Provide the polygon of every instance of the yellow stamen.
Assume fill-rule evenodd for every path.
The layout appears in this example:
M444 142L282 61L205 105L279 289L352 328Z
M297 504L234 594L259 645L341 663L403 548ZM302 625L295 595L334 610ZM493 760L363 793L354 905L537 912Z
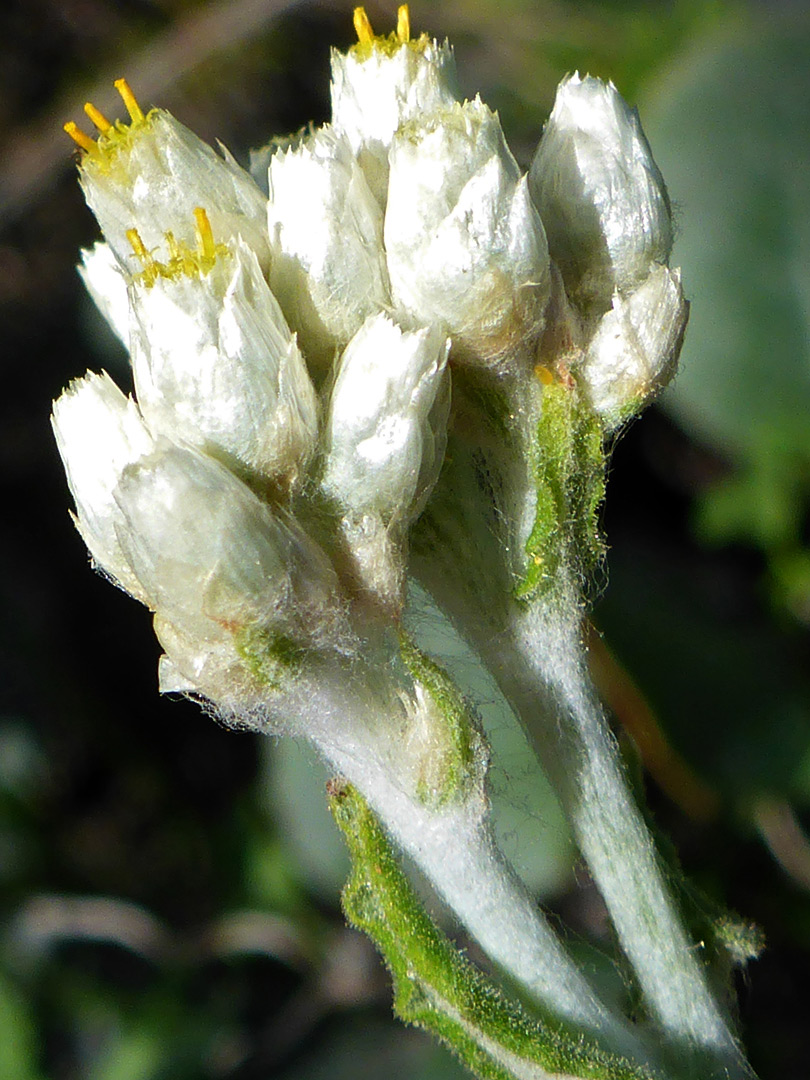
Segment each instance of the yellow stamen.
M96 144L94 140L79 128L73 121L63 124L64 130L77 145L82 149L88 152L95 150Z
M144 114L125 78L120 78L113 83L119 93L133 123L141 122L144 118Z
M85 113L100 133L104 134L110 130L113 126L109 120L91 103L87 102L84 106Z
M554 381L554 377L552 373L548 368L541 364L537 364L534 369L535 374L541 383L545 386L551 385Z
M196 232L198 251L201 256L207 259L215 259L216 255L216 249L209 219L205 209L198 207L193 210L196 224Z
M397 16L397 21L396 36L401 43L406 44L410 39L410 21L409 8L408 4L403 4L398 7Z
M151 254L146 247L137 229L133 228L126 231L126 236L135 255L147 266L152 262Z
M170 231L166 231L165 236L166 242L169 253L170 259L175 260L179 260L182 256L181 248L173 233Z
M374 39L374 33L364 7L360 6L355 8L353 14L353 21L355 30L360 44L367 45L371 44Z

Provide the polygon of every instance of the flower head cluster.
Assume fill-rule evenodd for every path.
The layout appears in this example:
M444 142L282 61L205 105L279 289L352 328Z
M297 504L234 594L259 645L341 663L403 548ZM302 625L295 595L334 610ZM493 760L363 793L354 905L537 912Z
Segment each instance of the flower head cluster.
M398 619L403 597L408 530L428 500L442 466L450 417L451 368L511 377L572 379L608 429L631 412L671 374L687 314L678 274L667 269L671 232L668 198L639 124L612 86L576 76L565 80L528 176L521 174L494 113L481 100L458 101L450 46L410 34L407 7L401 7L395 34L377 38L361 8L354 13L359 44L332 59L332 121L280 147L269 159L267 194L227 153L217 154L162 109L143 112L124 79L117 83L130 121L111 123L89 104L85 110L100 132L94 141L72 123L65 127L82 149L79 178L105 239L83 255L81 274L99 307L130 352L136 397L127 399L106 375L88 375L70 385L54 407L53 423L76 507L76 522L97 566L152 610L165 651L163 687L194 689L219 701L248 693L251 679L276 686L307 652L343 655L361 635L363 619Z
M639 410L674 374L688 315L678 270L667 269L672 243L671 208L664 181L654 161L636 111L629 108L612 83L577 74L564 78L529 172L529 188L545 226L551 258L561 274L568 302L576 313L581 360L577 368L588 398L609 429Z

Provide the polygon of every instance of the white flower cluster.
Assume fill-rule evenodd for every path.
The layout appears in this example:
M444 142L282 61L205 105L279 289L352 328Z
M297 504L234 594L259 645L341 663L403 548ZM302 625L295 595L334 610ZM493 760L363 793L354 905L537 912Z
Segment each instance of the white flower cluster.
M100 131L95 141L71 123L65 127L84 152L79 165L82 187L106 239L83 257L82 274L96 303L130 351L136 399L126 398L107 376L88 375L72 384L54 406L53 424L75 502L77 525L98 567L153 610L164 648L163 686L192 688L217 699L244 693L252 641L276 661L268 683L303 651L350 649L354 612L397 618L402 602L407 531L430 495L442 464L450 411L450 365L573 376L609 429L670 376L687 316L678 273L667 269L672 230L667 195L636 118L611 85L574 76L564 81L529 175L521 175L495 115L481 100L457 101L451 48L411 34L404 6L394 35L375 37L361 8L354 12L359 44L332 59L332 121L271 155L267 196L230 156L219 156L162 109L143 113L124 79L117 84L131 121L111 123L89 104L85 109Z
M680 271L667 268L672 244L671 209L664 182L653 158L636 111L629 108L612 83L573 74L560 83L555 103L529 172L529 187L546 229L551 257L562 276L568 300L576 312L582 358L577 369L592 405L609 430L634 413L674 375L689 309L681 288Z

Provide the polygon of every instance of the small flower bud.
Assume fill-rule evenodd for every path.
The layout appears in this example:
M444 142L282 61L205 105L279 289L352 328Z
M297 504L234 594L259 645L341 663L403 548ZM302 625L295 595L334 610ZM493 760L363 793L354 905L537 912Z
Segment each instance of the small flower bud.
M122 546L152 608L189 641L205 642L217 626L236 634L255 628L286 634L308 643L321 644L331 638L340 619L339 588L335 573L322 550L287 513L272 510L220 463L194 450L159 440L153 453L125 469L114 492L122 523L119 528Z
M614 290L624 294L644 281L654 263L667 264L672 244L671 209L664 181L654 161L636 111L629 108L612 83L574 73L559 85L555 104L529 172L530 191L545 226L551 255L561 270L570 296L585 310L605 311L610 305Z
M394 134L405 123L451 105L457 98L455 65L451 47L446 41L441 45L424 34L414 40L409 40L409 32L385 37L363 35L358 43L345 54L332 50L332 122L338 134L345 136L366 174L370 187L381 204L385 208L388 171L388 153Z
M404 560L403 548L407 526L419 513L435 483L443 460L449 404L448 341L436 327L407 333L383 314L370 318L350 342L339 363L326 431L323 489L343 509L342 529L349 560L356 578L365 594L393 615L403 602Z
M128 350L129 348L129 305L126 276L108 244L98 241L92 248L81 251L82 262L77 269L94 303L113 331Z
M549 288L549 259L543 227L503 135L497 116L478 99L431 115L399 130L390 153L391 171L384 233L393 298L420 325L439 324L453 337L454 356L491 365L530 344L540 330Z
M165 235L181 226L177 241L193 244L193 208L203 206L209 210L212 226L217 237L224 240L240 235L253 249L264 266L268 256L265 226L265 200L258 186L225 150L222 157L164 110L156 109L133 119L132 125L112 124L80 159L79 174L85 197L117 259L133 273L141 269L127 238L127 230L137 228L148 251L165 251Z
M674 375L688 317L688 305L681 288L680 271L657 266L641 286L625 298L615 293L612 309L603 316L589 345L582 369L582 374L591 403L610 430L635 412Z
M378 514L385 523L410 521L421 509L436 480L443 460L449 404L449 380L446 368L449 342L437 328L406 332L384 314L370 318L350 342L339 363L330 408L325 443L324 490L350 512Z
M255 254L240 239L218 248L212 264L201 272L192 258L178 258L162 271L136 277L129 288L132 308L131 349L136 391L140 408L152 431L201 448L221 458L252 481L288 488L300 478L317 439L318 403L303 359L277 302L264 279Z
M121 514L115 502L115 490L124 468L154 451L154 442L133 400L126 397L108 376L89 373L83 378L74 380L54 404L52 422L56 440L76 507L76 524L97 566L138 599L146 603L145 593L121 545L119 533Z
M347 142L325 127L304 140L300 146L272 155L269 168L268 222L272 252L270 283L311 362L322 368L329 364L371 314L391 305L382 239L382 213Z

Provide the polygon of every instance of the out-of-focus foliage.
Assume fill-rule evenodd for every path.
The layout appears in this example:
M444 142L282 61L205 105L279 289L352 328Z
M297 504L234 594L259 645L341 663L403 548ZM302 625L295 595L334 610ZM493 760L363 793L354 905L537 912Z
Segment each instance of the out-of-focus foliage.
M210 139L220 137L244 161L250 146L325 115L329 45L351 41L351 5L147 0L11 0L0 18L0 316L5 380L0 405L0 451L5 519L0 538L0 1072L4 1080L376 1079L453 1080L463 1073L445 1051L389 1020L390 991L367 944L343 926L336 895L347 863L322 800L323 770L293 747L219 730L191 704L157 699L154 648L142 611L92 576L66 513L67 497L47 423L50 398L88 366L123 374L125 360L101 328L72 271L78 247L94 240L60 128L97 80L138 71L157 99ZM640 743L656 818L675 840L686 870L709 897L763 926L770 946L743 988L741 1013L761 1080L803 1080L809 1049L801 991L810 957L810 848L802 829L810 803L810 561L807 526L810 489L810 188L810 18L803 0L448 0L412 8L413 26L454 40L463 88L477 88L500 113L519 160L527 165L561 76L573 68L611 78L639 110L678 212L677 256L694 309L680 376L662 412L644 417L618 440L608 494L609 585L595 617L617 659L604 680L621 729L653 728ZM495 742L494 789L505 839L527 881L580 933L609 953L612 942L602 906L581 873L572 874L570 843L546 784L529 766L523 740L490 687L475 676L473 689ZM418 630L469 681L475 668L460 646L420 610ZM674 752L708 792L700 821L683 791ZM368 5L374 26L393 25L394 5Z
M699 506L699 528L706 541L738 540L758 546L768 555L776 599L806 623L810 617L810 554L804 529L810 482L810 200L806 179L810 165L810 114L807 109L810 31L806 17L793 16L729 29L693 46L680 62L658 80L647 114L648 129L661 147L661 165L682 205L680 257L690 270L690 286L698 298L684 356L683 373L667 400L674 416L691 434L723 453L732 471L707 491Z

